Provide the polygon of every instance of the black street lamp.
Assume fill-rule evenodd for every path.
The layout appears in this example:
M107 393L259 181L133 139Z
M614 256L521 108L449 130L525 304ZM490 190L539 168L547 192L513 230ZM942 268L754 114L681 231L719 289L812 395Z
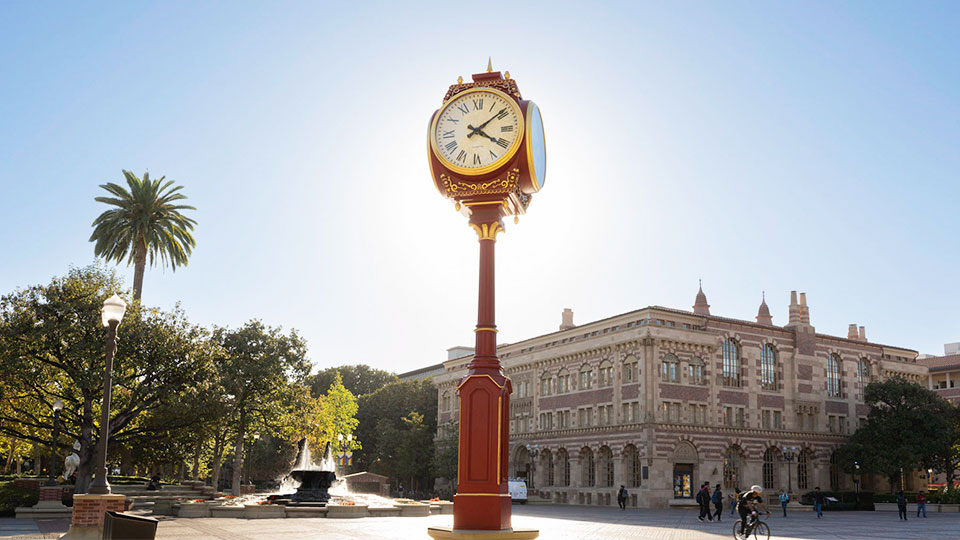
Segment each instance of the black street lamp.
M858 461L854 461L855 469L855 475L854 479L856 495L856 503L855 508L859 509L859 504L860 500L859 496L860 488L860 466Z
M56 477L56 446L59 435L59 420L60 412L63 408L64 404L62 400L57 397L52 406L54 413L54 424L53 428L51 450L50 454L49 477L46 486L57 486L58 484Z
M89 494L110 494L111 490L107 477L106 457L109 434L109 420L112 385L112 374L113 362L117 346L117 329L125 312L126 304L118 295L114 294L104 302L102 313L102 324L108 329L105 338L105 369L101 424L101 429L94 480L88 490Z
M782 449L783 455L788 467L788 489L787 493L792 495L792 486L791 465L794 460L796 456L796 450L797 450L795 446L788 447L784 446Z
M531 445L525 445L528 451L528 455L530 459L530 475L528 488L536 488L535 475L535 469L536 459L539 454L539 448L538 444Z

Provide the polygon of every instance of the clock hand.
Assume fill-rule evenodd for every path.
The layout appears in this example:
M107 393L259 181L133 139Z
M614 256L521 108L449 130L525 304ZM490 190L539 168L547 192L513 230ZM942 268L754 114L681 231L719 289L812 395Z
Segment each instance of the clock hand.
M494 137L490 136L484 132L479 128L474 132L481 134L480 135L489 139L495 143L499 141Z
M472 136L473 134L480 133L482 129L488 125L492 120L496 118L506 110L506 107L485 122L479 126L475 128L471 125L466 126L472 131L468 134L468 138ZM497 141L491 137L484 135L495 142Z

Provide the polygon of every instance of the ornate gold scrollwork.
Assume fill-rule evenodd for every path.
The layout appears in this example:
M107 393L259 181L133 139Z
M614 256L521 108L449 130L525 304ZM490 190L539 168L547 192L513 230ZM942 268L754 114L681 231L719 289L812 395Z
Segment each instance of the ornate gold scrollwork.
M463 197L479 195L494 194L508 194L513 192L518 188L519 174L519 169L513 169L508 171L505 178L499 178L482 183L469 183L455 180L445 173L441 173L440 178L442 184L449 194Z
M470 224L473 229L477 232L480 241L487 240L496 241L496 235L501 232L505 231L498 221L493 223L477 225L478 224Z

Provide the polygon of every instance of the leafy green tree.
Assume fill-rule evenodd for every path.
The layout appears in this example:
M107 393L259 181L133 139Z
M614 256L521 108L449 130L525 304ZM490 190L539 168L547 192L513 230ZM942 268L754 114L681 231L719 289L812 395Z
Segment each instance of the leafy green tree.
M186 265L195 243L191 233L196 221L181 214L181 210L196 210L191 206L176 203L187 198L180 191L183 186L173 186L174 181L150 180L148 171L141 180L128 170L123 171L129 190L115 183L109 183L99 186L110 193L111 197L96 197L95 201L117 207L105 211L95 219L92 225L94 229L89 241L95 242L95 255L109 261L133 263L135 268L133 301L141 301L143 276L148 256L152 267L158 256L165 266L168 262L173 270Z
M459 423L454 421L440 425L434 442L435 446L433 469L435 476L453 481L457 479L458 467L459 435Z
M359 423L357 429L358 436L364 443L364 449L355 456L355 464L360 468L405 481L411 487L418 485L428 488L430 479L430 467L433 462L433 438L437 430L437 390L429 379L393 382L370 394L360 396L358 400L359 408L357 416Z
M892 378L885 381L870 383L865 390L865 403L871 407L865 423L853 434L846 445L840 449L841 461L847 469L852 469L855 461L860 463L862 470L886 475L890 480L891 486L895 486L901 471L943 467L945 457L956 442L955 407L935 393L919 385L900 378Z
M83 493L91 480L104 374L103 330L100 313L104 299L123 288L115 273L98 266L71 270L65 277L56 277L50 283L19 290L0 299L0 379L12 390L7 397L12 407L0 408L0 431L10 436L44 445L50 440L53 416L51 405L58 397L66 403L61 416L61 450L69 449L75 439L80 442L77 493ZM113 378L115 391L111 406L110 434L111 450L125 445L146 444L156 436L155 428L147 429L140 421L151 412L176 401L180 395L204 377L206 366L211 361L206 331L189 323L179 308L170 313L145 309L134 303L120 326ZM190 420L173 414L164 419L167 430L186 426Z
M296 424L302 402L310 393L304 382L310 368L306 357L307 351L306 344L294 330L284 335L279 328L268 327L255 319L237 330L221 328L214 329L214 338L221 348L221 355L216 364L225 401L224 408L228 413L225 424L233 433L235 444L231 486L234 494L239 496L245 437L253 429L279 433L286 426Z
M322 370L311 377L311 395L320 396L327 392L337 376L341 377L343 385L355 396L359 396L371 393L390 383L398 380L395 374L362 364L356 365L346 365Z
M357 451L362 448L359 438L353 436L359 422L356 417L358 410L357 398L345 387L339 374L336 374L326 394L317 400L318 413L311 424L307 428L307 435L313 456L319 456L329 441L334 454Z

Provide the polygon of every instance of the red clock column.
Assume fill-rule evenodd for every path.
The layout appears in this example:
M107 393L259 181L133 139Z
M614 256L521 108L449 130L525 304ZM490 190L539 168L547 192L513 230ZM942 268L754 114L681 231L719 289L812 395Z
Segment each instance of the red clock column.
M458 464L458 491L454 498L454 530L509 530L511 526L511 500L507 484L509 396L512 391L509 379L504 375L496 352L495 293L495 243L497 234L502 231L499 203L473 206L469 225L478 233L480 247L478 315L475 355L466 375L458 385L460 404L460 434Z

